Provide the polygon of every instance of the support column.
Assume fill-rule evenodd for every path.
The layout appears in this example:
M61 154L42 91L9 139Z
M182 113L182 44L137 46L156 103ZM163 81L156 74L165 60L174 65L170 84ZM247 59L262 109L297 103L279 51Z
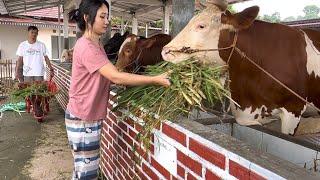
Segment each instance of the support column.
M61 6L59 2L58 7L58 58L60 61L61 55L61 46L62 48L61 43Z
M135 14L133 14L132 17L132 34L138 35L138 22L136 16L135 18Z
M124 26L124 20L122 16L121 17L121 22L120 31L121 35L123 35L125 31Z
M149 23L146 23L145 26L145 37L148 38L148 35Z
M163 10L163 33L165 34L169 34L170 28L170 18L169 7L169 3L166 1L164 1Z
M81 37L83 33L82 31L81 33L81 31L78 27L77 25L76 27L76 35L77 39ZM81 0L74 0L76 10L77 9L78 9L81 2Z
M195 5L195 1L193 0L172 0L172 9L173 13L172 20L172 33L171 33L173 37L177 35L187 24L193 16L194 15Z
M64 49L70 49L69 40L69 23L68 18L69 20L68 15L69 11L64 7L66 6L63 6L63 25L64 41Z

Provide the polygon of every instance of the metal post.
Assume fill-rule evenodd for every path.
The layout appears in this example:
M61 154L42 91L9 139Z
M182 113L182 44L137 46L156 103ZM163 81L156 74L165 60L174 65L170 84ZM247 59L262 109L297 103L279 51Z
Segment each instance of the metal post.
M60 2L59 0L58 9L58 58L60 61L61 55L61 40L60 38L61 34L60 30L61 32L61 26L60 28L61 24L61 14L60 10L61 12L60 8L61 8Z
M163 16L164 14L163 19L163 33L165 34L169 34L170 22L169 6L169 3L166 1L164 1L163 8L163 14L164 12Z
M173 25L172 30L172 36L176 36L187 24L193 16L194 15L195 5L195 1L193 0L172 0L172 9L173 13L172 20Z
M149 23L146 23L145 26L145 37L148 38L148 35Z
M64 41L64 49L68 49L70 48L69 45L70 47L69 42L69 25L68 18L69 20L68 15L68 11L65 7L64 5L63 7L63 25Z
M121 21L120 32L122 36L124 33L124 20L122 15L121 17Z
M132 16L132 34L138 35L138 22L136 17L134 13Z

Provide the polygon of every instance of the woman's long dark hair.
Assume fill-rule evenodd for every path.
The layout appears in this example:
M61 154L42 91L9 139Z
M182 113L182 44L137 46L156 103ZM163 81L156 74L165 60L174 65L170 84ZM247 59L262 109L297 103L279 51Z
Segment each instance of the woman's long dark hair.
M84 15L88 15L88 21L87 23L93 26L96 16L98 9L104 4L106 5L109 11L110 11L108 2L105 0L82 0L79 6L79 9L72 10L69 14L69 19L72 21L76 21L78 26L81 31L85 31L86 29L86 21L84 19Z

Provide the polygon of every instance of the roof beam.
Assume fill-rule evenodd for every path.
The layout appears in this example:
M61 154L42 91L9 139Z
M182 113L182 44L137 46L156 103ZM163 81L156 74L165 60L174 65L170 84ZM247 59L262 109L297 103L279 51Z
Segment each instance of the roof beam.
M21 1L17 3L7 3L8 10L9 9L13 7L22 6L35 5L39 4L37 5L48 5L57 4L60 2L58 1L54 1L48 2L41 0L37 0L39 1L33 1L29 2L31 1L25 2Z
M7 7L6 6L6 2L2 0L0 0L0 14L8 14Z
M142 16L150 12L160 8L162 6L149 6L149 7L138 9L135 13L136 16Z
M42 7L36 6L32 8L29 8L25 10L23 7L23 9L13 10L15 11L10 11L10 14L15 14L24 13L32 11L40 10L41 9L48 8L57 7L57 5L52 5L50 6L44 6Z
M163 3L159 0L116 0L117 2L121 2L135 4L141 4L155 6L161 6L162 4Z

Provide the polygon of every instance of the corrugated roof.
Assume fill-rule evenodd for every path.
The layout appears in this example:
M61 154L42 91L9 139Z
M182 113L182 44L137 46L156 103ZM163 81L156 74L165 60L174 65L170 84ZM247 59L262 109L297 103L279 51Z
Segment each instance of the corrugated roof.
M58 14L57 8L58 4L73 4L73 8L76 0L0 0L0 14L7 14L12 15L23 14L29 16L45 17L52 18L57 18ZM163 18L163 3L165 0L111 0L112 7L111 8L111 16L121 16L127 19L131 19L133 13L137 17L139 22L149 22L159 20ZM245 1L247 0L227 0L231 3ZM172 12L170 4L171 4L172 0L167 0L167 2L169 5L169 12ZM195 0L198 1L204 1L202 0Z

